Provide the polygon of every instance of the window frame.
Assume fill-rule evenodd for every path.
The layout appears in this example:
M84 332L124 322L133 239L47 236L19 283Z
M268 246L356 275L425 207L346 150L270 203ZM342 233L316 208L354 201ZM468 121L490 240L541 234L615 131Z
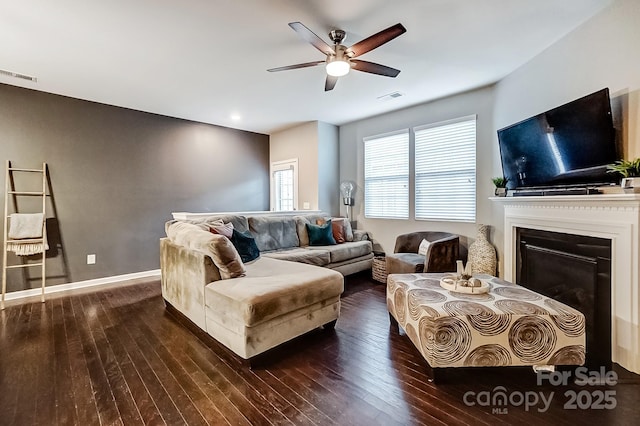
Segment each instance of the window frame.
M414 220L419 221L440 221L453 222L476 223L477 218L477 116L478 115L474 114L449 120L413 127L414 171L413 176L414 204L413 208ZM420 132L432 129L445 127L460 123L470 122L473 121L473 146L470 150L468 146L464 147L458 146L457 154L457 158L465 158L472 164L472 168L461 169L457 176L468 179L472 179L470 183L472 188L468 191L464 191L464 185L460 184L457 188L453 188L447 194L448 204L452 204L451 199L456 189L460 190L465 195L467 202L463 199L458 202L469 208L465 214L459 214L458 217L432 215L428 216L424 210L419 207L425 201L420 197L428 197L428 195L421 195L423 188L419 187L419 183L424 176L418 176L428 174L435 175L436 173L443 174L443 172L425 172L419 170L423 167L420 163L419 152L424 151L418 146L419 136ZM456 174L448 173L447 178L449 182L455 182L450 179L456 177Z
M298 158L291 159L271 162L270 167L270 211L293 211L298 210ZM292 210L276 210L277 204L277 192L275 175L276 171L293 170L293 206Z
M410 138L411 140L410 130L407 128L391 132L370 136L363 138L363 171L364 193L364 216L368 219L396 219L405 220L409 219L411 211L410 201L411 181L411 169L410 153L411 147ZM368 154L367 145L376 142L383 143L383 140L396 137L398 136L405 136L404 140L399 142L406 144L406 152L404 152L406 167L406 171L399 174L387 176L387 180L400 179L405 179L404 184L406 188L405 204L406 212L402 211L399 214L391 208L388 213L379 211L371 212L368 211L368 200L371 197L367 195L371 189L371 183L376 180L380 181L384 179L384 176L367 176L368 164L371 160L368 161ZM377 206L379 210L384 210L385 206Z

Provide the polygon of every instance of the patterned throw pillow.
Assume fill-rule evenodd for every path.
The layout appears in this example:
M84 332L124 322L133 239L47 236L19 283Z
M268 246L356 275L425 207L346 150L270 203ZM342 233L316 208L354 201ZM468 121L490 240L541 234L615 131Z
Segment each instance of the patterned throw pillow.
M222 223L222 225L214 224L216 225L209 225L210 231L214 233L222 235L228 238L231 238L233 233L234 228L233 223L229 222L227 223Z
M431 243L425 239L423 239L419 246L418 253L420 255L426 256L427 253Z
M332 233L332 229L331 220L327 220L324 225L318 225L306 224L307 231L309 235L309 246L318 246L335 245L336 243Z

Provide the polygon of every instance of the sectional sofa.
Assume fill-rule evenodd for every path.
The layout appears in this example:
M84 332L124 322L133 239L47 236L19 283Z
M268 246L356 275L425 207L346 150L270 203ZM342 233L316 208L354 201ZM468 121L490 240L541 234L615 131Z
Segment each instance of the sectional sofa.
M269 349L320 326L332 328L339 317L340 307L340 296L344 289L343 275L371 268L372 244L366 232L354 230L345 232L347 242L317 247L310 244L307 226L329 218L322 214L292 216L263 215L255 216L233 215L217 215L194 221L169 221L166 225L167 237L160 240L162 293L167 305L176 310L243 359L251 359ZM219 220L232 224L235 230L253 236L261 257L250 262L243 262L229 239L211 232L211 224Z

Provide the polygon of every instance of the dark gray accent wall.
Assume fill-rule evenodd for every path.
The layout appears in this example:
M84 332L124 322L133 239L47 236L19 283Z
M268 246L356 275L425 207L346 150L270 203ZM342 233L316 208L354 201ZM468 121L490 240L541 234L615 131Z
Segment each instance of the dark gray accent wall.
M52 197L47 201L50 246L47 262L47 285L52 285L150 270L159 268L159 238L164 236L164 224L175 211L203 212L269 210L269 136L167 117L0 84L0 155L3 171L0 181L0 194L4 200L4 165L7 158L17 167L38 168L43 161L48 163ZM29 273L9 271L8 291L39 287L39 268L29 268ZM37 206L33 201L21 197L18 207L25 212ZM16 181L20 189L37 184L31 176ZM96 265L86 265L86 254L96 254ZM11 258L8 263L13 264L23 259Z

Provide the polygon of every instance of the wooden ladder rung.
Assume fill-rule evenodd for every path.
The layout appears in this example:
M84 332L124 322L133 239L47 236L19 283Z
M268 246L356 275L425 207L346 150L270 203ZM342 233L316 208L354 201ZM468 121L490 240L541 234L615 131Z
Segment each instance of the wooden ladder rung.
M23 264L19 265L7 265L6 268L8 269L21 268L37 266L42 266L42 265L41 261L40 263Z
M8 191L8 194L21 195L33 195L42 196L46 194L42 192L24 191Z
M44 171L45 170L39 169L34 169L16 168L9 168L10 171L27 172L32 172L43 173Z
M44 238L31 238L27 239L7 240L7 243L37 243L44 242Z

